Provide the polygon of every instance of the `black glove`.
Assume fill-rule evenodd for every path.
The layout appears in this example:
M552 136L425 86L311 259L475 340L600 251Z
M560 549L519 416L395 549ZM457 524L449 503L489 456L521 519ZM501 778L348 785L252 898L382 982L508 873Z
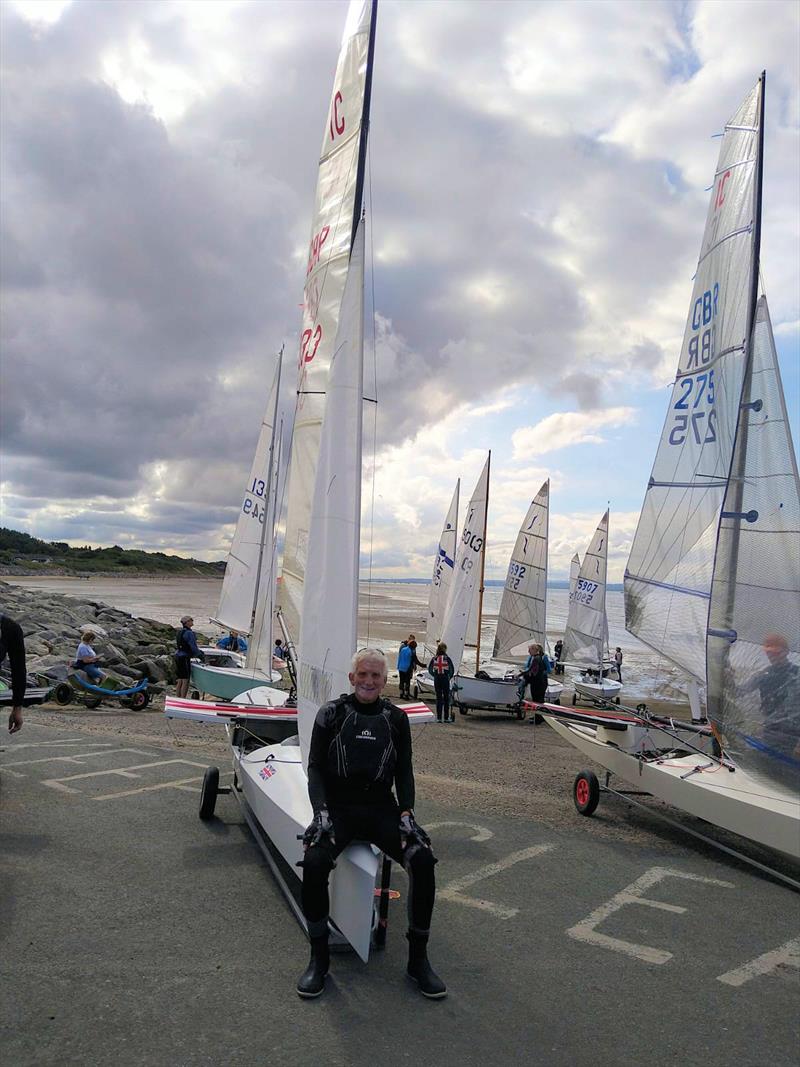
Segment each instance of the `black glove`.
M401 845L404 855L404 861L408 862L414 854L422 848L431 848L431 840L428 834L416 822L413 812L401 814L399 825L401 840Z
M332 822L327 808L323 806L314 816L311 822L305 830L301 838L305 852L309 847L325 842L334 845L335 840Z

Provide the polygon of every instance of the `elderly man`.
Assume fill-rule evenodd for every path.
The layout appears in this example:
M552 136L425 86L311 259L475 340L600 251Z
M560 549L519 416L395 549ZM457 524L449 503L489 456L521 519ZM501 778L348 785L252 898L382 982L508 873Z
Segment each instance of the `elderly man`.
M304 835L302 903L311 941L311 963L297 982L297 993L305 999L321 995L329 966L328 936L329 876L337 857L353 839L370 842L405 867L410 881L407 973L427 998L444 998L447 988L428 962L427 945L435 894L434 858L428 836L416 822L413 813L415 795L410 728L406 714L380 696L387 682L387 662L381 651L366 648L353 657L349 679L354 691L320 707L313 727L308 764L308 790L315 816Z

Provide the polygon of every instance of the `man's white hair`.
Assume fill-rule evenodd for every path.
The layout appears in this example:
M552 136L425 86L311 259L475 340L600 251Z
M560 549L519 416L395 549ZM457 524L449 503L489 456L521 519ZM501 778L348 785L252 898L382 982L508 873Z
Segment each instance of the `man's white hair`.
M367 659L373 659L378 660L382 663L384 677L388 677L388 664L385 655L380 650L373 648L365 648L357 651L353 656L351 662L351 673L355 673L362 662Z

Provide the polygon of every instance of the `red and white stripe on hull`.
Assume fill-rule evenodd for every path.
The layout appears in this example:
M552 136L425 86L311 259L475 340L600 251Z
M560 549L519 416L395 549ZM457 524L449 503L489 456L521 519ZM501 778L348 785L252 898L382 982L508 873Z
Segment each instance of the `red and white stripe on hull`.
M198 700L168 696L165 700L165 717L186 719L199 722L226 722L236 718L245 719L250 721L297 722L297 709L293 707L274 707ZM434 721L435 716L426 704L422 702L396 705L407 714L411 725Z

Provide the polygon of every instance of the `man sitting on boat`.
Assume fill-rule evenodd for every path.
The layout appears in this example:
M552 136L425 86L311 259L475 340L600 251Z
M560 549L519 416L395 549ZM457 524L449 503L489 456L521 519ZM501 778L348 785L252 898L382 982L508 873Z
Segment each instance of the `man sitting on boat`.
M410 728L406 713L380 697L387 682L387 662L382 652L365 648L354 655L349 679L354 691L320 707L313 728L308 761L308 790L315 817L304 833L302 904L311 942L311 962L296 984L299 996L309 998L321 995L329 966L328 931L329 902L328 881L338 855L354 840L369 842L404 866L409 876L409 954L407 972L427 998L444 998L447 988L431 967L426 952L435 894L434 858L429 837L415 821L413 810L415 795Z
M216 647L235 652L246 652L248 648L248 644L245 638L241 637L236 629L232 629L229 634L219 639L216 644Z
M768 661L768 666L758 673L743 687L743 691L758 691L763 721L763 739L769 748L797 772L800 767L800 700L800 668L789 660L789 645L786 638L779 634L766 634L761 644Z

